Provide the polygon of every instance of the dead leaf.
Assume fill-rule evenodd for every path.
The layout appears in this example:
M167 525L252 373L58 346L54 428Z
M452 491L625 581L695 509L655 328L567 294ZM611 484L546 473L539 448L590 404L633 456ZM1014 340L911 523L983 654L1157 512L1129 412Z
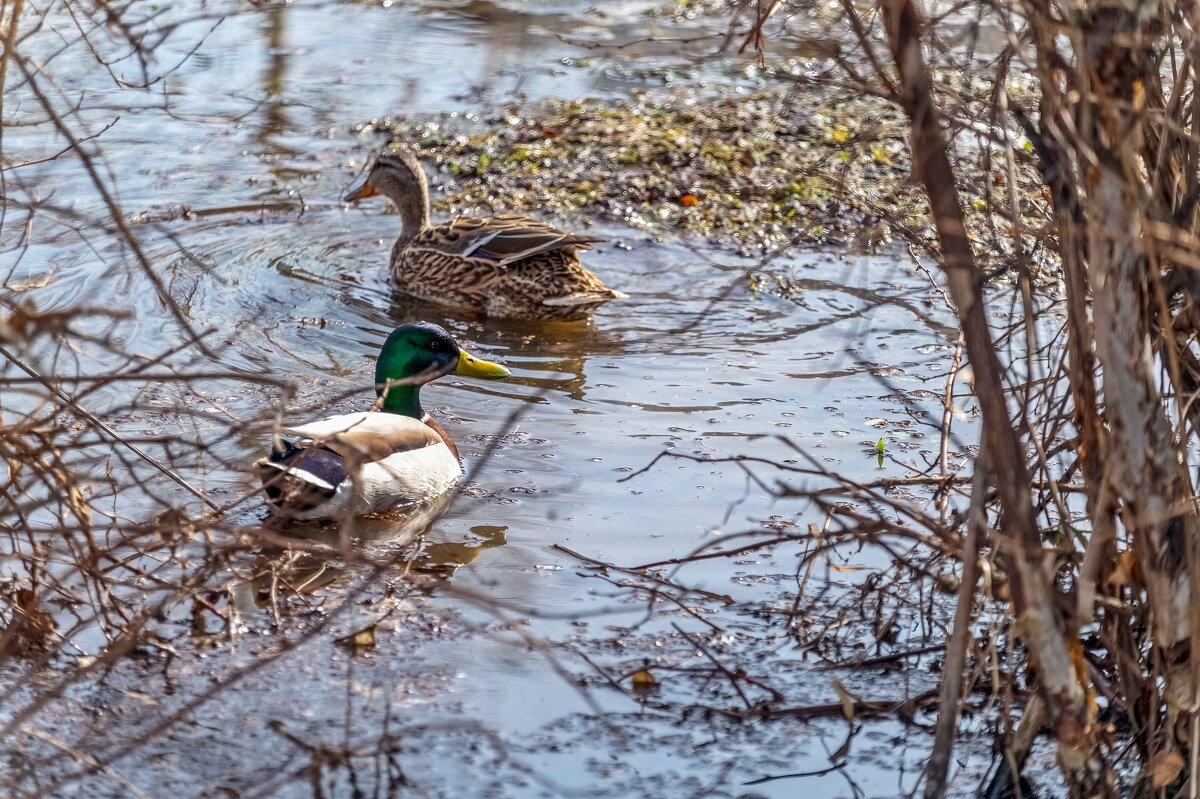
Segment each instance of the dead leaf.
M853 723L856 713L857 700L855 696L848 691L843 685L839 679L835 678L832 682L832 686L837 694L842 706L842 711L844 716L848 722Z
M631 680L632 686L635 691L647 691L656 688L659 684L657 680L648 668L643 667L631 675Z
M11 622L0 634L0 642L4 643L5 653L27 656L41 654L46 648L56 629L54 617L49 613L41 609L38 596L32 589L22 588L3 598L11 609Z
M1132 88L1132 104L1135 112L1140 112L1145 108L1146 102L1146 92L1144 84L1139 80L1134 80Z
M122 693L132 699L139 702L144 705L151 706L155 706L160 705L158 701L149 695L141 692L128 689L117 689Z
M376 645L375 626L373 623L372 625L341 638L335 639L335 642L350 649L356 654L362 654L367 650L372 648Z
M701 200L697 195L690 193L684 193L679 198L679 203L686 207L691 207L697 205Z
M1132 550L1127 549L1118 554L1117 564L1105 581L1113 588L1118 590L1126 586L1140 583L1139 577L1139 567Z
M1151 770L1153 787L1157 789L1164 788L1174 783L1185 765L1184 757L1174 748L1157 753L1152 759Z

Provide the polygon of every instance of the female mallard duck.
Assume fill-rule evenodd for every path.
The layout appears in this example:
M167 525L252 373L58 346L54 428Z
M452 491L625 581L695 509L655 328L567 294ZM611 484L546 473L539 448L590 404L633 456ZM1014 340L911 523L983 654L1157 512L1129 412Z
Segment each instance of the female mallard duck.
M256 463L270 509L286 518L329 519L380 511L394 506L412 504L436 497L451 487L462 474L456 448L444 429L422 409L419 394L422 385L448 374L490 379L510 375L506 367L470 356L440 327L427 323L404 324L389 335L381 350L374 375L380 402L378 410L340 415L307 424L285 428L284 432L301 437L295 441L281 439L269 456Z
M475 218L459 217L447 223L431 225L427 179L418 161L411 153L391 151L383 153L344 197L346 203L381 194L392 201L401 216L402 230L390 254L393 279L401 291L422 299L491 316L534 319L579 320L604 302L628 296L607 286L580 263L578 253L601 239L569 233L532 219L514 215Z

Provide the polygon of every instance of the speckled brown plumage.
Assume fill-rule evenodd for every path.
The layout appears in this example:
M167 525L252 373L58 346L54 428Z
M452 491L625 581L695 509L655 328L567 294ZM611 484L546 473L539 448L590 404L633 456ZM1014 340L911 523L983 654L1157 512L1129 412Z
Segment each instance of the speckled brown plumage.
M430 224L428 192L424 173L415 158L407 153L391 152L380 155L359 186L349 192L347 201L382 193L394 202L402 218L403 229L391 252L391 272L398 289L418 298L495 317L567 320L583 319L600 304L628 295L611 289L580 263L578 253L601 239L566 232L539 221L511 214L482 218L459 217L447 223Z

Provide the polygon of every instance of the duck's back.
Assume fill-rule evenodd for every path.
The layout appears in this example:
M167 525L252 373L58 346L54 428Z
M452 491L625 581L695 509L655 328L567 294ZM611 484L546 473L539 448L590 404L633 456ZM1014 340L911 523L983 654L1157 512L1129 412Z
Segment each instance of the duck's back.
M553 319L579 319L605 301L626 296L611 289L579 262L578 253L600 239L568 233L542 222L518 216L506 215L486 218L459 218L449 223L426 228L393 253L393 277L403 292L431 301L484 313L490 316Z

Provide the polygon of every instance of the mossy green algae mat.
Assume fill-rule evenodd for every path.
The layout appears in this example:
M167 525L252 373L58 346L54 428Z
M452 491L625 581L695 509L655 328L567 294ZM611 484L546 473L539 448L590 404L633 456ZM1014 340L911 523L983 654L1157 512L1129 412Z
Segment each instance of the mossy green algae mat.
M416 150L433 167L442 192L434 205L443 213L513 211L564 216L619 220L647 230L667 227L734 245L748 252L772 250L787 245L863 239L870 244L885 234L878 220L884 208L895 221L918 222L924 208L911 193L903 131L887 104L869 100L827 100L814 111L810 97L801 99L779 89L701 98L691 93L641 93L627 100L546 100L501 108L484 115L446 114L375 120L359 126L359 132L380 134L393 146Z

